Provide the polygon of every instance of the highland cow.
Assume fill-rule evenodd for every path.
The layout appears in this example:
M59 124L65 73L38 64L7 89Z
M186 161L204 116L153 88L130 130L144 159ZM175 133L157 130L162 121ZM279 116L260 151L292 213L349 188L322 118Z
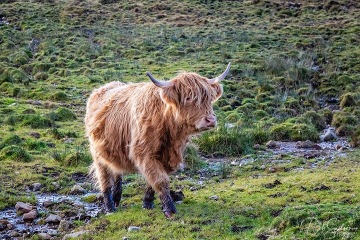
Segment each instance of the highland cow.
M147 71L147 75L152 82L144 83L131 83L111 82L93 91L88 100L85 119L86 131L90 144L90 149L93 159L91 170L103 194L106 211L114 211L119 204L122 192L122 175L127 173L140 172L145 178L147 186L143 200L143 208L149 209L153 208L154 197L155 191L159 194L162 205L162 210L166 217L170 217L177 212L170 194L169 183L169 174L176 171L183 159L183 151L190 135L215 127L217 122L212 105L222 94L223 90L219 82L225 78L230 68L230 62L225 70L219 77L208 79L195 73L185 72L168 81L161 81L156 79Z

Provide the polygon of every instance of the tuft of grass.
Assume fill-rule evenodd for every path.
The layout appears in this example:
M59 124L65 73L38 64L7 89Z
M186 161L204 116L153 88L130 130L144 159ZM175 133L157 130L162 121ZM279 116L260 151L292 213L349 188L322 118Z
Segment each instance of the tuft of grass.
M23 148L19 146L13 145L9 145L11 146L7 146L1 149L0 153L1 159L9 159L15 161L25 162L29 162L33 159L31 155Z
M223 125L218 127L214 130L203 133L202 135L195 139L195 143L198 144L200 151L206 154L219 153L223 154L227 156L232 156L236 155L245 154L252 152L252 148L254 143L254 137L250 132L236 127L232 128L228 128Z

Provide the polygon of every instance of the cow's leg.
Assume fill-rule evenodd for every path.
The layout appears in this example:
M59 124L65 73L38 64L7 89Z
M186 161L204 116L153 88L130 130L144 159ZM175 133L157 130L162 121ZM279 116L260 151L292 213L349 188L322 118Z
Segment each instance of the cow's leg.
M155 192L152 187L148 185L145 191L144 197L143 200L143 208L148 209L153 209L154 207Z
M162 204L162 210L167 218L173 217L171 216L176 213L175 205L170 195L169 182L169 176L160 162L154 159L150 159L142 162L138 167L139 169L146 179L149 185L160 195L160 199Z
M122 175L119 174L114 177L114 184L112 188L112 191L113 199L115 207L118 207L121 199L122 193Z
M116 210L115 207L113 199L113 193L112 188L113 182L113 178L112 174L108 168L102 164L95 161L94 164L95 173L97 180L98 183L100 187L101 192L103 193L104 201L105 208L107 212L112 212Z

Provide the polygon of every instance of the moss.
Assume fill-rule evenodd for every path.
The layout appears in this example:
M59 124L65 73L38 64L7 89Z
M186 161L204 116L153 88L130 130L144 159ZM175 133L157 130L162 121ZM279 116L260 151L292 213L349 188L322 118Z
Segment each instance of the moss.
M360 125L357 125L354 129L354 131L350 134L351 138L350 143L352 147L359 147L360 145Z
M190 144L186 146L184 153L184 158L185 168L188 170L192 171L196 171L205 166L207 164L203 161L202 161L200 157L197 149L194 145Z
M0 145L0 149L1 149L7 146L12 145L19 145L21 144L23 140L17 135L12 135L8 136L2 141Z
M76 115L69 109L64 107L60 107L53 113L55 113L54 120L61 121L69 121L74 120L76 119Z
M38 81L45 80L48 78L48 74L44 72L38 72L34 75L34 79Z
M98 198L96 194L89 194L87 195L83 197L82 196L82 201L89 203L92 203L97 202Z
M23 117L22 124L24 126L29 126L33 128L48 128L52 126L53 125L52 121L48 118L45 117L38 114L33 114L35 115L26 115Z
M271 138L275 140L296 141L302 141L306 140L317 141L319 140L319 136L317 131L315 127L311 125L301 123L297 124L286 122L283 123L275 125L270 128L270 134Z
M314 111L307 111L302 115L304 119L306 119L307 122L315 126L318 131L325 129L326 125L325 118L319 114Z
M25 162L29 162L32 160L32 156L25 150L22 147L14 145L9 145L11 146L4 147L0 152L0 159L9 159L15 161Z
M340 108L342 109L346 107L358 106L359 104L359 94L349 93L344 93L340 98Z
M331 124L336 127L339 127L343 125L348 125L355 126L358 122L359 121L358 118L351 113L349 112L341 111L343 112L338 112L334 113L332 122Z
M60 101L64 101L68 99L68 97L66 93L62 91L57 91L59 92L54 92L56 93L52 94L50 98L54 100Z
M230 111L232 112L228 112L228 114L225 119L228 122L232 123L236 123L241 117L241 116L238 112L234 111Z

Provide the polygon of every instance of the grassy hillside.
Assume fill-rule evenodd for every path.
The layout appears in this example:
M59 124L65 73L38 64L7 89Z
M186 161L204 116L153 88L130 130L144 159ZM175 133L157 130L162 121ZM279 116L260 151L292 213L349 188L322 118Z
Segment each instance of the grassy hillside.
M77 173L85 173L91 161L84 132L83 120L86 100L92 89L111 81L135 82L149 81L144 72L149 71L158 78L170 79L181 70L192 71L212 78L224 70L228 62L232 63L231 73L224 83L224 94L215 107L220 123L218 128L192 140L201 153L210 156L238 157L247 154L258 154L252 147L260 143L260 148L269 140L301 141L306 140L319 141L319 135L330 125L336 128L336 134L349 140L353 147L360 146L360 19L360 3L351 0L325 1L225 1L199 0L163 1L69 0L45 0L23 1L5 0L0 2L0 168L0 209L11 206L22 198L34 202L24 191L31 183L40 182L44 187L41 191L67 193L76 181ZM338 161L347 164L337 164L325 170L321 168L314 171L266 174L260 181L252 177L264 174L261 164L229 172L226 181L211 178L204 188L195 193L187 190L188 184L180 182L175 185L185 191L186 200L179 208L179 217L172 223L161 218L160 212L146 212L147 221L140 219L144 214L139 205L141 180L128 188L137 194L126 199L124 210L111 216L103 218L91 225L100 231L99 236L115 239L125 235L129 223L141 225L143 230L132 235L130 239L160 239L188 237L202 239L221 238L236 239L290 236L301 238L328 239L328 233L345 226L334 239L354 238L354 226L359 223L358 208L358 149L352 156ZM316 184L333 185L330 191L299 191L299 181L305 181L304 187L311 190ZM285 182L279 190L257 188L275 179ZM225 200L210 202L209 195L218 195L223 191ZM339 194L341 188L348 183L348 192ZM331 180L346 178L346 172L352 170L345 182ZM315 222L325 224L320 230L316 229ZM319 213L309 219L315 207ZM268 195L279 194L270 201ZM185 175L193 179L192 171ZM277 215L271 211L284 210Z

